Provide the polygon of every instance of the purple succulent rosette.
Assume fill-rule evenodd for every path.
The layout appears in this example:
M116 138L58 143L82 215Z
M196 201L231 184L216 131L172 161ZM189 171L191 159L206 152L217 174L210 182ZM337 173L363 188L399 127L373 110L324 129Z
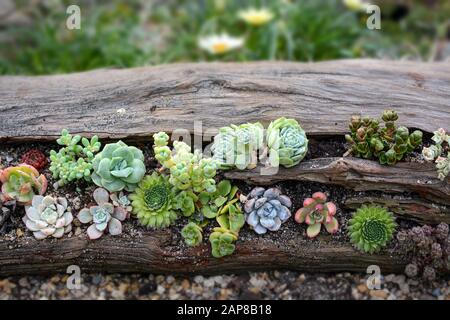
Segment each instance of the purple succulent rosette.
M241 197L241 202L244 203L244 210L246 214L246 220L247 222L257 234L264 234L268 231L276 231L280 229L282 223L288 220L291 215L290 208L292 205L290 198L285 195L282 195L280 189L276 188L265 189L261 187L256 187L251 191L247 197Z

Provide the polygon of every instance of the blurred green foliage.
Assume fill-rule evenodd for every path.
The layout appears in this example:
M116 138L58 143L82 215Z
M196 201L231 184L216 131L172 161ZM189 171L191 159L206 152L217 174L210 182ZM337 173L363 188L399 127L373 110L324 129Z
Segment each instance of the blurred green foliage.
M0 32L0 74L44 74L80 71L103 67L125 67L185 61L209 61L213 60L232 61L273 60L315 61L331 59L359 57L376 57L428 59L434 44L439 39L445 39L449 25L450 1L442 1L437 8L431 9L417 0L404 17L397 7L382 6L382 30L367 30L366 25L367 14L350 11L338 0L180 0L78 1L81 11L81 30L68 30L65 25L67 17L66 10L71 1L61 0L41 0L31 9L25 0L17 1L19 10L24 9L31 22L22 26L13 25L4 27ZM246 40L243 48L221 55L214 56L200 49L197 44L199 36L214 34L223 32L236 36L243 36ZM238 11L253 6L270 8L275 15L274 19L265 25L258 27L250 26L238 18Z

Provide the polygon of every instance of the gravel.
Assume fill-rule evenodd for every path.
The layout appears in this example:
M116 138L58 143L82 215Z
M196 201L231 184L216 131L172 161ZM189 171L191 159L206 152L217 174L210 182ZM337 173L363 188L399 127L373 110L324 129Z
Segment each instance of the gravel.
M350 273L324 274L309 274L285 271L250 273L235 275L204 276L198 275L193 277L169 275L145 275L135 274L125 275L113 274L109 275L101 274L90 274L82 275L81 288L69 290L66 285L69 275L61 274L48 276L8 277L0 280L0 299L42 299L46 300L65 299L93 299L98 300L111 299L115 300L130 299L148 299L152 300L169 299L217 299L221 300L234 299L311 299L322 300L327 299L386 300L421 299L450 300L450 278L440 280L431 284L426 285L420 281L409 279L402 275L391 274L381 278L381 290L370 290L366 285L366 275Z

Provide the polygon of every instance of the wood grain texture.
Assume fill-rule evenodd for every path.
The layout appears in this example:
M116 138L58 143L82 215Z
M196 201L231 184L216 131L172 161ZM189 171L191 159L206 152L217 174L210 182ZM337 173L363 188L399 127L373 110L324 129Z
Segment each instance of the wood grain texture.
M401 197L397 196L391 197L385 195L382 197L365 196L348 198L341 204L348 209L354 210L358 209L361 205L370 203L382 206L387 208L391 211L405 219L422 224L430 224L435 225L442 222L450 224L450 206L439 205L422 199Z
M62 128L89 136L96 134L103 138L146 137L161 130L171 132L176 128L183 128L193 132L194 121L202 121L203 129L210 128L216 129L227 124L260 121L265 124L281 116L297 118L309 134L327 135L346 133L348 120L352 114L362 114L378 117L385 108L394 108L400 113L400 124L430 132L441 126L450 131L450 63L397 62L372 60L344 60L315 63L267 62L247 63L218 63L178 64L120 70L99 70L74 74L32 77L16 76L0 76L0 140L54 140ZM122 115L116 111L123 108L126 112Z
M225 178L241 180L260 185L267 185L286 180L309 181L337 185L359 191L378 191L398 193L407 192L413 192L424 198L444 204L450 204L450 176L444 182L438 179L434 164L430 163L400 162L393 166L383 166L374 161L365 160L351 157L336 157L332 158L322 158L303 161L298 165L288 169L282 168L274 175L261 175L261 167L248 171L233 171L225 172Z
M343 244L325 239L307 240L299 233L291 239L278 243L265 237L249 240L238 240L235 254L220 259L212 258L208 243L194 248L182 248L173 241L173 235L169 229L164 231L147 232L140 238L115 237L105 236L98 240L91 241L84 235L75 238L43 241L38 241L33 238L28 238L13 242L0 241L0 276L28 274L45 274L65 271L68 266L74 264L80 266L83 273L88 272L183 273L217 274L244 272L254 270L288 269L293 270L329 272L342 271L348 272L355 271L365 272L368 266L374 264L379 265L384 272L402 272L407 262L398 253L394 253L391 249L382 253L370 255L359 252L347 244Z

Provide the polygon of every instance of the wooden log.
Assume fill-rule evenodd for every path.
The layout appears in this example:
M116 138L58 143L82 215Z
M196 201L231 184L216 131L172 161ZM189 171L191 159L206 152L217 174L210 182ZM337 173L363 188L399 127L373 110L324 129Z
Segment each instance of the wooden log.
M329 240L330 236L322 236L326 239L307 240L299 233L286 241L280 242L264 237L238 240L235 253L233 255L218 259L211 256L209 244L193 248L182 246L173 241L174 234L169 230L146 232L141 237L133 238L125 236L105 236L98 240L88 240L84 234L78 237L53 240L37 241L33 237L14 241L0 241L0 276L31 274L45 274L65 271L69 265L78 265L83 273L88 272L185 273L198 273L209 274L247 272L253 270L289 269L312 272L316 271L325 272L352 271L365 272L368 266L374 264L380 266L382 272L401 272L407 262L398 252L394 253L392 249L371 255L359 252L347 244Z
M344 207L354 210L365 204L373 204L380 205L387 208L391 211L405 219L411 220L421 224L430 224L434 225L442 222L450 224L450 207L440 205L419 199L399 197L390 197L386 196L382 197L368 197L363 196L359 197L346 198L343 203Z
M242 63L177 64L121 70L100 70L73 74L31 77L17 76L0 76L0 140L54 140L65 127L72 132L90 136L96 134L103 138L146 137L161 130L171 132L176 128L184 128L192 133L195 121L202 122L204 132L208 128L216 129L227 124L260 121L264 124L280 116L297 118L309 134L323 135L342 134L348 131L347 124L352 114L361 114L378 117L385 108L394 108L399 112L401 124L431 132L440 127L450 130L450 89L450 64L367 60L346 60L315 63L268 62Z
M400 162L393 166L384 166L372 161L350 157L335 157L333 158L323 158L304 161L292 168L280 168L275 175L267 175L261 174L261 167L248 171L229 171L224 174L226 178L246 181L253 184L267 185L286 180L310 181L342 186L358 191L378 191L399 193L406 192L413 192L426 199L444 204L450 204L450 176L444 181L439 180L433 163Z

